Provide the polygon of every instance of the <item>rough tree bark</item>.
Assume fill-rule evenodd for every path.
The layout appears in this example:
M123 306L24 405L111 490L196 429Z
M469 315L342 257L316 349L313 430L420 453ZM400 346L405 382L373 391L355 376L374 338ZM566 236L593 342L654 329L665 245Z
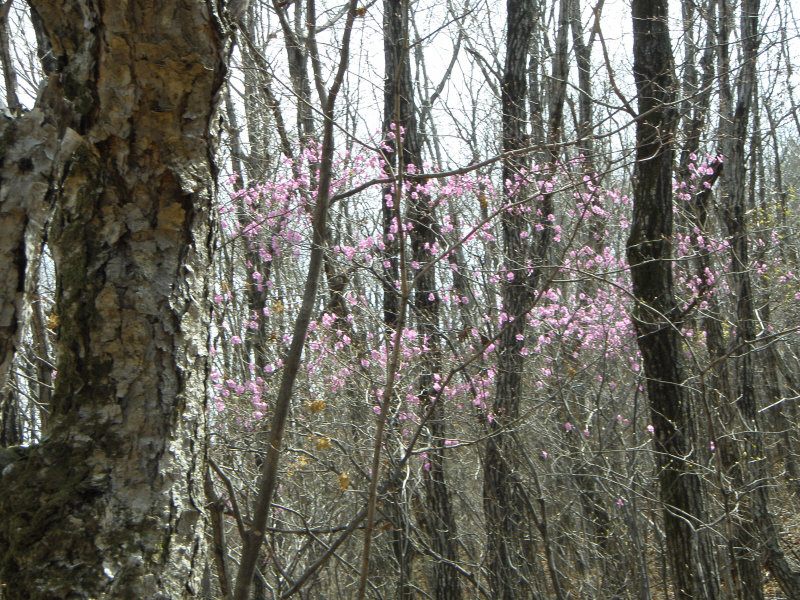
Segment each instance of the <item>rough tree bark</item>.
M730 238L733 259L737 320L735 343L741 345L741 355L734 358L733 367L729 367L730 381L723 385L724 391L718 413L723 421L724 431L732 433L740 424L748 431L757 432L752 353L748 343L753 341L755 331L751 289L747 262L748 242L744 218L745 212L746 173L744 153L745 138L750 122L750 108L755 78L755 50L758 44L755 39L742 39L742 48L745 62L740 69L738 79L740 93L746 92L747 98L741 97L737 104L734 124L733 99L729 71L730 65L728 39L733 18L731 5L724 0L720 4L720 21L719 70L726 73L720 77L720 129L725 166L721 176L724 197L721 206L722 220ZM737 594L748 600L760 600L764 599L761 566L757 553L752 502L755 494L738 494L736 490L745 490L750 469L747 465L747 449L752 453L755 447L747 447L761 442L760 434L742 436L727 435L720 439L719 453L721 464L732 480L731 502L737 504L738 514L732 516L732 558L731 573ZM763 447L755 453L757 462L763 455ZM742 4L742 11L749 9L750 1ZM757 25L758 8L756 0L755 20Z
M669 558L672 566L676 597L681 600L718 598L717 578L707 530L703 530L704 510L700 476L692 471L690 462L695 453L692 443L693 425L689 391L684 385L685 376L681 362L680 318L673 292L671 245L673 219L672 200L673 137L678 115L673 107L676 94L672 49L667 24L667 0L634 0L632 5L634 41L634 70L638 99L637 145L633 187L634 207L627 252L636 304L633 314L647 379L647 388L655 434L655 444Z
M228 44L217 10L211 0L184 2L124 2L31 0L31 6L50 43L56 67L45 82L33 111L0 123L0 236L10 252L2 253L3 306L2 364L7 364L20 311L14 307L27 268L22 235L43 226L41 215L50 215L48 237L56 272L56 311L60 323L56 349L58 371L48 427L41 445L20 450L21 458L3 471L0 487L0 576L7 598L183 598L197 593L204 565L203 493L208 303L214 169L212 151L217 95L225 79Z

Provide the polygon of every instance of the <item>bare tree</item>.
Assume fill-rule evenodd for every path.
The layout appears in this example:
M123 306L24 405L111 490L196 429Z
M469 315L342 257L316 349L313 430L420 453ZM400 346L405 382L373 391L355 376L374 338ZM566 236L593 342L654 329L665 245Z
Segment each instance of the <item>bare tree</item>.
M236 579L233 597L237 600L247 600L276 486L278 466L290 403L308 328L315 302L317 289L324 256L324 244L327 226L334 146L334 112L336 100L348 65L351 35L355 18L356 4L354 0L348 3L339 59L330 89L320 94L323 107L323 139L320 158L319 185L312 220L313 232L312 251L309 262L302 300L302 306L294 325L293 333L270 427L268 443L258 487L258 494L253 507L252 526L244 533L242 557ZM310 0L308 5L309 13L308 27L312 30L316 25L314 14L314 1Z
M524 344L520 339L532 294L528 264L530 248L521 234L527 230L528 222L523 212L514 208L501 211L504 252L503 265L508 275L502 283L502 308L509 317L500 335L497 384L493 410L496 417L490 425L491 436L487 441L484 469L484 511L486 515L488 578L495 597L507 600L534 597L535 593L532 540L528 532L531 521L524 498L525 492L513 465L517 449L512 430L518 417L524 358L521 351ZM522 0L509 0L507 7L506 57L501 92L503 150L512 153L528 145L526 110L527 86L527 55L534 23L533 3ZM502 180L509 183L504 201L513 206L521 201L513 182L526 177L525 170L529 165L525 155L514 155L503 162ZM527 193L521 188L520 194Z
M721 92L722 99L721 118L722 150L727 164L722 176L724 197L720 203L723 222L730 240L736 301L735 371L737 375L734 394L729 400L736 424L741 423L744 430L741 446L729 449L733 457L730 466L734 480L743 488L751 481L758 481L749 498L743 498L745 514L737 546L745 549L737 562L738 579L748 598L762 598L761 564L756 558L760 553L787 596L800 599L800 575L788 562L780 546L776 526L770 513L769 489L766 483L769 479L764 459L765 453L755 382L756 357L753 346L757 338L757 323L755 299L750 272L751 265L747 221L745 146L757 82L756 63L760 39L759 24L759 0L747 0L741 4L740 31L742 42L742 62L736 79L735 96L727 77L722 79ZM729 67L727 38L722 37L719 50L721 59L720 70ZM727 0L721 0L723 21L733 20ZM748 450L757 458L747 461Z
M634 68L639 108L636 143L636 160L633 185L634 207L627 252L636 300L633 316L644 364L655 438L667 544L678 599L717 598L718 581L706 523L701 477L692 468L694 426L689 394L681 361L680 316L675 302L670 241L673 230L672 190L673 142L677 114L673 107L676 91L671 43L667 26L667 2L635 0L632 6L634 38Z

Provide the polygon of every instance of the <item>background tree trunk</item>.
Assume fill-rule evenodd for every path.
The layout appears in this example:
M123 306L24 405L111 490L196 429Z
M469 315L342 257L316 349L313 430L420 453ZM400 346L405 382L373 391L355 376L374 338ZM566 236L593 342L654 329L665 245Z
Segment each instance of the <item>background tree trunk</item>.
M736 463L731 469L735 483L742 489L749 489L753 482L758 482L749 497L739 499L744 521L737 529L742 552L737 563L738 578L745 598L763 599L760 556L769 567L787 597L794 599L800 598L800 574L787 560L780 546L777 528L770 513L769 475L766 465L766 453L761 432L761 420L755 382L756 355L754 345L757 335L756 301L751 282L747 217L746 187L745 144L757 82L757 57L760 33L758 26L760 4L758 0L745 0L741 5L740 32L742 43L742 65L737 76L735 104L733 90L728 86L724 91L725 102L721 121L722 145L726 167L722 175L723 197L720 203L722 219L730 241L736 302L735 371L735 396L728 399L736 422L745 430L737 447L731 449ZM725 38L720 48L727 53ZM724 54L721 69L728 60ZM727 13L727 2L722 3Z
M667 24L667 5L666 1L634 0L632 7L634 39L634 69L640 114L636 135L636 158L633 187L634 207L627 252L636 303L633 314L646 375L652 422L655 428L655 442L664 514L666 539L676 587L676 597L682 600L716 598L718 584L708 533L702 530L705 514L700 476L688 464L696 452L692 444L694 427L689 395L681 362L680 318L674 296L671 245L673 218L672 197L673 137L676 126L676 111L672 107L676 94L672 51Z
M519 415L519 403L522 390L523 355L525 319L531 298L531 277L528 273L529 246L521 234L528 229L527 217L521 209L501 210L504 252L504 267L508 274L502 282L502 309L509 317L499 338L496 394L493 406L494 419L488 424L492 434L487 441L484 468L484 510L486 518L488 579L495 598L507 600L535 597L534 566L530 561L531 555L530 517L526 512L522 484L515 472L513 459L518 451L512 430ZM501 90L503 151L510 152L524 148L528 143L526 116L527 82L527 57L534 20L533 4L524 0L508 0L507 5L507 40L505 66ZM513 184L528 165L527 157L515 154L503 162L502 182L511 182L511 186L502 197L504 203L513 204L521 201L524 187L517 193Z
M443 455L445 438L444 405L434 391L434 375L441 372L441 356L439 338L439 306L435 270L430 267L423 275L417 276L413 302L417 332L428 341L423 371L417 381L418 396L423 406L429 407L431 402L437 402L430 409L428 424L431 436L428 468L423 475L426 502L421 520L431 540L431 547L437 557L433 563L433 596L438 600L459 600L462 593L458 572L453 565L458 557L454 517L445 476ZM407 0L384 0L384 47L385 69L384 108L384 133L397 135L387 143L392 150L386 154L390 172L407 173L411 165L416 173L422 170L422 139L419 131L410 65L409 44L409 4ZM406 218L413 226L408 234L412 259L423 269L433 260L432 251L437 242L436 225L429 195L412 184L411 194L399 189L394 195L395 207L384 205L384 233L391 234L393 219L401 220L401 199L407 198ZM394 279L390 279L384 289L385 324L388 329L399 326L391 320L397 299L397 291L393 285ZM403 582L408 580L411 565L407 558L408 552L404 550L396 556L402 568L409 572L400 575ZM410 584L405 583L397 597L411 596ZM395 525L395 534L405 538L407 529ZM397 540L396 547L401 548L411 545L409 540ZM405 509L406 505L397 505L395 514ZM385 242L388 248L393 247L387 238ZM408 275L413 278L417 273L412 270ZM399 260L396 254L388 260ZM389 279L391 267L385 271Z

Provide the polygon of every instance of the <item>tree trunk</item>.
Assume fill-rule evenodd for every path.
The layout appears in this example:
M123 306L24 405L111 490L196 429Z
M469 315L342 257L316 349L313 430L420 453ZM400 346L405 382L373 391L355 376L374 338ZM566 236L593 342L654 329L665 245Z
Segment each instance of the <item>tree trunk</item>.
M356 0L350 0L340 44L338 64L329 91L319 90L322 102L323 135L320 153L317 195L311 218L311 248L300 309L295 322L270 425L266 454L259 479L258 492L252 508L252 524L243 537L243 547L233 595L236 600L244 600L248 598L275 492L283 439L295 382L301 363L301 358L309 325L316 300L318 282L322 267L330 197L334 146L334 113L335 105L348 65L351 37L356 10ZM309 15L308 29L313 32L315 28L314 2L308 2ZM368 560L368 546L364 554ZM372 508L374 516L374 502Z
M581 8L579 0L570 0L569 7L569 20L578 70L579 100L579 108L576 145L578 150L584 157L584 172L592 176L595 170L594 141L594 130L591 61L591 54L594 32L590 36L589 43L585 43L581 15ZM597 11L601 11L603 6L598 6Z
M308 52L301 38L303 30L303 2L281 2L277 0L273 0L273 7L279 19L280 26L285 38L285 43L288 60L289 74L293 93L297 96L297 131L301 144L306 144L311 140L314 134L314 117L313 106L311 102L311 89L307 70L308 58ZM294 4L294 26L290 23L288 14L291 4Z
M646 375L652 422L655 427L655 445L664 513L666 540L675 583L676 597L682 600L716 598L718 594L716 572L707 531L702 529L705 515L700 477L689 466L696 451L692 446L693 428L689 391L684 385L685 378L681 362L680 323L673 291L671 245L673 217L672 198L672 171L674 156L672 141L676 125L676 111L672 106L676 95L672 51L667 24L667 0L633 0L634 66L640 117L637 123L637 142L634 178L634 209L627 251L636 303L632 316L636 327Z
M751 283L746 199L745 140L756 81L756 63L759 44L758 20L760 0L745 0L741 7L742 64L736 82L736 102L730 87L724 92L728 101L725 105L722 147L726 163L723 175L723 190L725 197L721 203L723 222L729 237L733 261L732 271L735 288L737 326L735 343L740 352L735 358L736 384L735 395L731 400L738 420L744 427L744 446L741 453L736 449L738 461L735 473L742 487L749 487L752 481L760 482L742 507L753 522L743 526L747 550L760 554L788 598L795 600L800 598L800 572L789 563L780 546L777 528L769 511L769 477L763 440L760 431L760 420L754 375L755 361L752 345L756 338L755 299ZM739 566L742 587L747 593L746 598L763 598L760 566L752 557L744 556L749 564Z
M418 393L422 406L431 411L428 422L433 450L429 454L429 469L423 473L426 497L425 513L421 521L431 539L431 547L438 557L433 564L433 596L438 600L460 600L462 593L458 572L453 565L458 557L454 517L444 471L444 429L443 406L434 391L434 374L441 370L441 360L439 342L439 301L434 268L430 268L422 275L417 277L413 305L415 309L418 333L427 341L428 351L424 356L423 374L418 379ZM386 156L392 172L406 173L411 165L417 171L421 170L422 142L417 122L409 54L409 4L407 0L384 0L384 44L385 66L384 99L384 130L386 134L395 133L395 139L388 142L392 152ZM411 247L411 257L424 269L433 258L430 251L437 242L435 219L428 194L419 191L407 195L407 219L413 226L408 235ZM391 286L384 285L385 326L389 329L397 326L395 322L397 293L390 278ZM401 220L399 206L388 206L384 203L384 234L391 234L395 218ZM393 202L399 204L405 192L397 189ZM392 264L384 273L391 277ZM401 564L410 568L409 562L401 559ZM400 535L405 535L405 530L396 529ZM386 239L387 248L393 247ZM399 258L395 255L389 261Z
M199 592L205 546L201 522L205 498L203 487L209 281L206 274L212 240L211 213L215 170L211 159L216 97L224 81L228 46L212 2L143 2L113 3L37 0L31 2L50 41L58 68L46 82L33 111L2 125L2 237L10 233L8 216L53 209L48 238L56 270L56 309L60 327L55 347L58 370L48 426L42 445L25 449L23 458L4 471L0 488L0 575L7 598L182 598ZM15 263L17 281L24 275L25 260ZM23 256L16 236L15 256Z
M410 127L410 136L416 136L416 121L411 102L413 92L409 68L407 34L407 4L401 0L383 0L384 85L383 134L386 143L384 153L386 175L395 176L403 170L406 150L404 131ZM401 311L400 303L405 301L396 285L400 279L401 257L403 250L403 233L400 229L403 193L399 183L383 188L382 223L384 249L383 253L382 282L383 323L387 339L393 339L397 330L405 325L399 321L405 311ZM402 600L413 599L412 572L413 545L409 537L409 505L400 490L391 494L391 504L387 511L393 522L391 545L398 567L398 578L395 595ZM409 143L415 146L415 139Z
M535 597L534 566L531 562L533 541L524 533L529 530L530 518L525 509L522 486L514 472L515 440L511 431L519 414L524 357L521 352L524 342L525 315L530 308L531 288L528 270L529 247L521 235L528 230L527 218L522 210L511 209L501 211L504 248L504 264L507 274L502 283L503 310L509 317L499 338L496 394L493 406L494 420L488 425L493 435L487 439L484 467L484 511L486 516L488 581L494 598L506 600L518 600ZM534 18L533 3L525 0L507 0L507 46L501 97L502 111L503 151L509 152L526 147L528 142L526 117L527 81L526 66ZM512 156L503 161L503 182L512 182L528 164L524 156ZM522 197L509 188L503 201L509 204L519 202Z
M17 84L16 71L10 55L8 31L8 17L13 0L7 0L0 4L0 66L2 66L4 79L7 107L14 116L19 115L21 108L17 93Z

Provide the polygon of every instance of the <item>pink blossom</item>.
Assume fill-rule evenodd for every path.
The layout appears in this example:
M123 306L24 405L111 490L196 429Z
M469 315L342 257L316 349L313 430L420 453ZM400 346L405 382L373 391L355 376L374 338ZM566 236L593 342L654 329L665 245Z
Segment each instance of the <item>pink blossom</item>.
M564 426L566 431L567 432L571 432L573 428L572 424L568 421L569 422L566 422Z

